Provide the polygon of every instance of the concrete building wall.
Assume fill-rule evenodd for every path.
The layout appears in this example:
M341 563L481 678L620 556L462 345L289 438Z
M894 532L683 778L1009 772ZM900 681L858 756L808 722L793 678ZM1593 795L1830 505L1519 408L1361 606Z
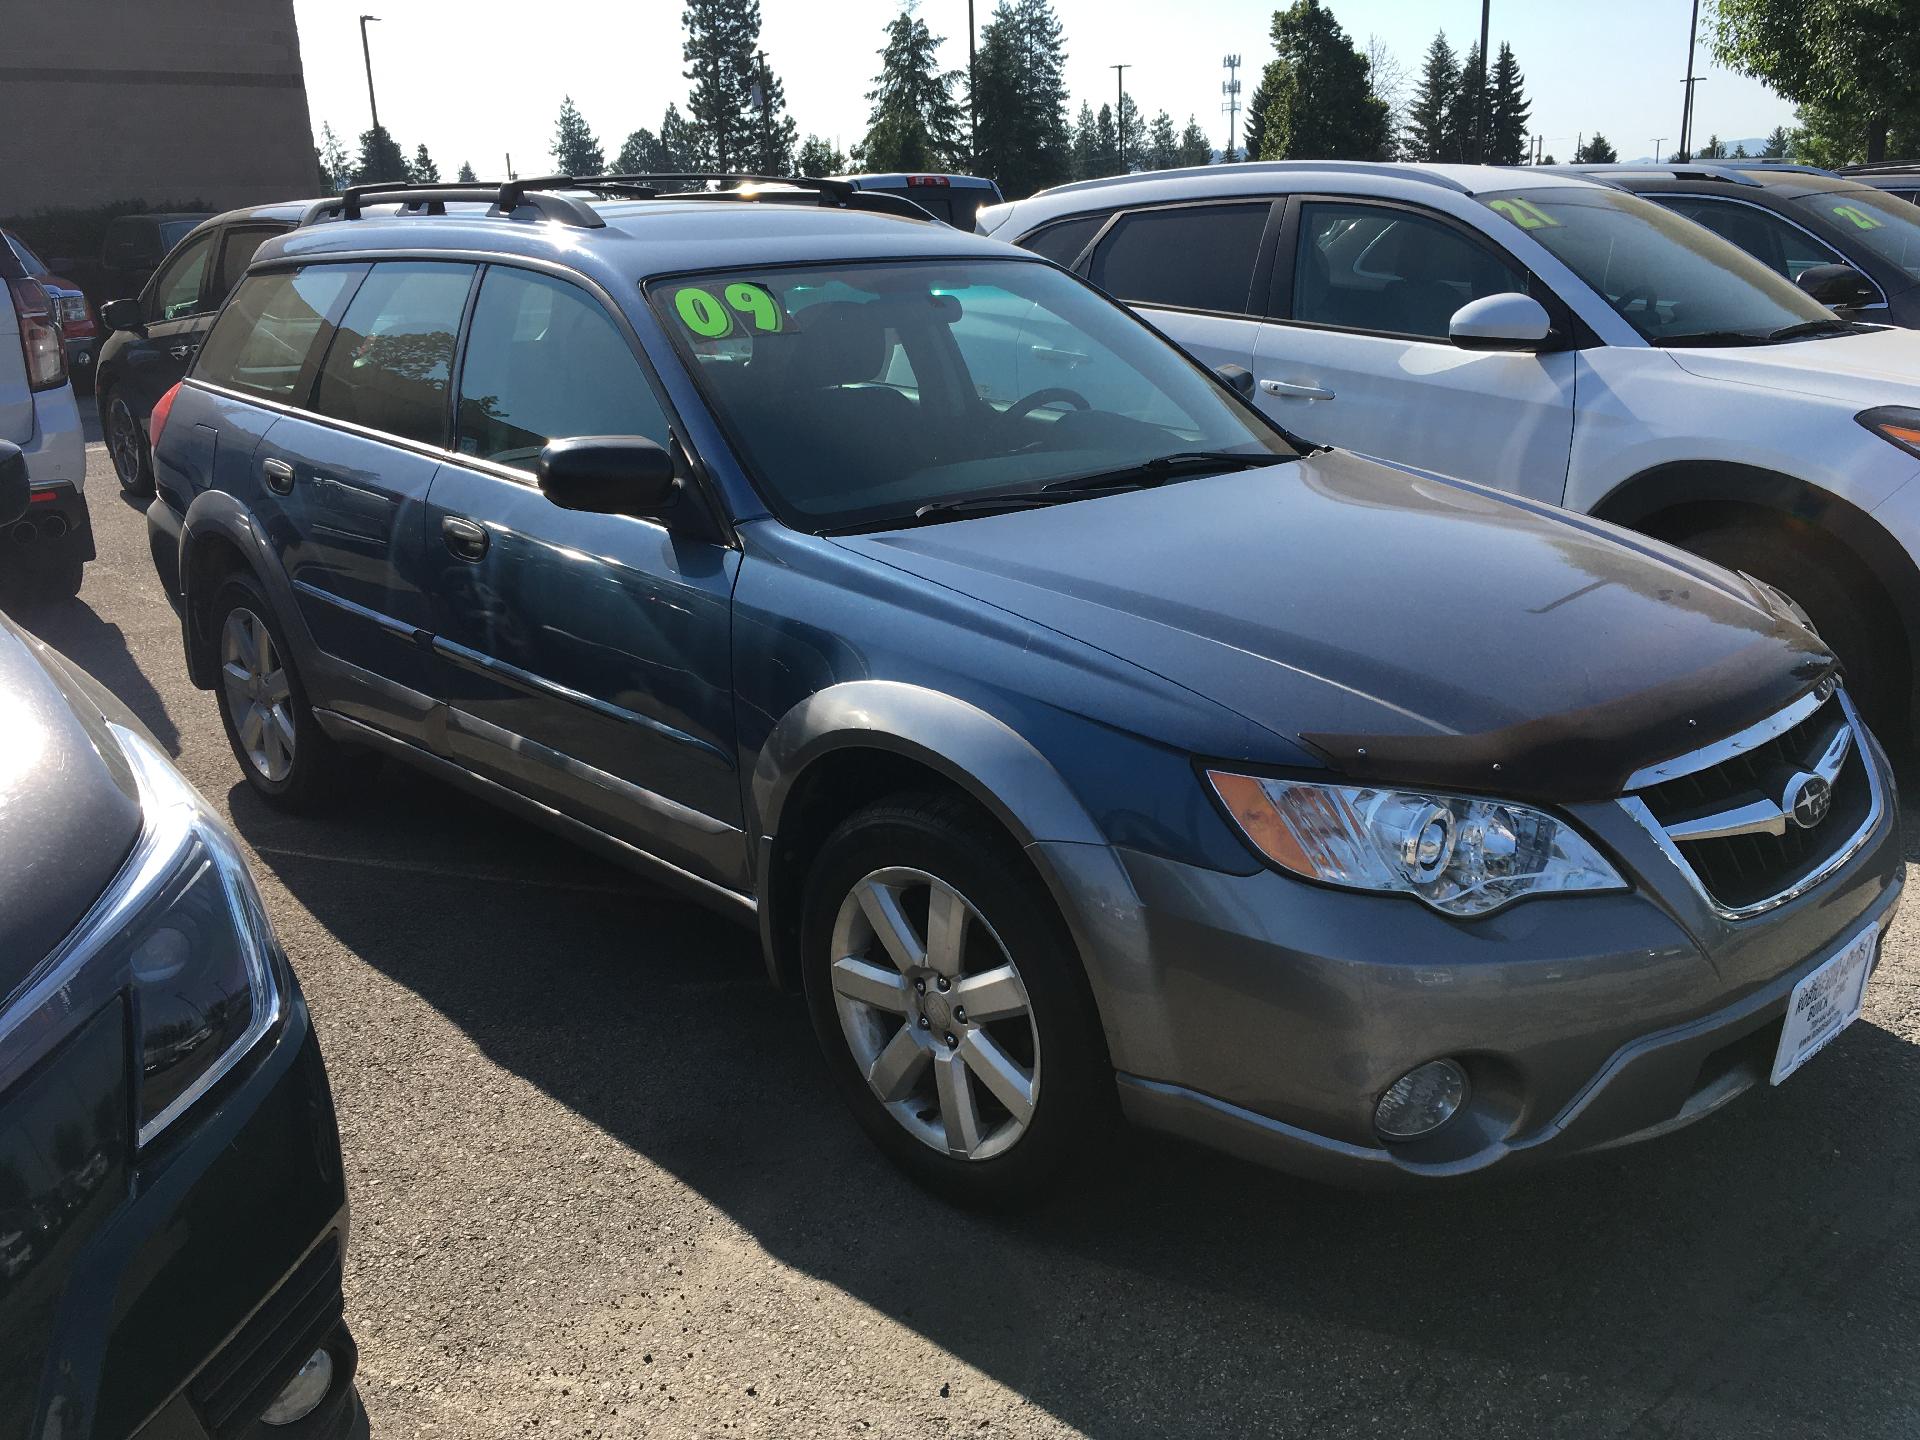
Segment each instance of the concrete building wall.
M215 209L310 196L318 189L311 128L292 0L0 0L0 215L138 199L157 205L202 200Z

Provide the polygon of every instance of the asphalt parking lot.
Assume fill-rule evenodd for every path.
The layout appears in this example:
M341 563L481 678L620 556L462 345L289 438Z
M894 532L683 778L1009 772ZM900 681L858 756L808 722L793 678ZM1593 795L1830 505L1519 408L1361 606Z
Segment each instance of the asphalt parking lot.
M1049 1210L1013 1219L961 1215L920 1194L881 1161L829 1092L801 1005L767 989L751 934L471 801L392 767L323 821L276 815L244 789L209 697L186 684L176 621L152 574L141 511L120 498L103 450L91 445L88 482L100 552L79 599L17 617L95 673L139 714L250 846L271 914L308 990L336 1091L354 1215L346 1295L375 1435L1112 1436L1912 1436L1920 1431L1920 1243L1920 921L1911 907L1892 931L1863 1022L1786 1085L1655 1144L1507 1182L1429 1193L1355 1197L1142 1140Z

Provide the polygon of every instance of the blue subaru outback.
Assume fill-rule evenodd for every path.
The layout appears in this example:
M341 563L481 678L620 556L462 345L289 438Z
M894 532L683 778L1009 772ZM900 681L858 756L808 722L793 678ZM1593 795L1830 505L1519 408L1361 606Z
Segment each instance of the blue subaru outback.
M1246 372L1209 373L1120 306L1054 265L841 183L628 176L347 192L262 249L155 424L154 555L179 598L191 678L212 691L249 784L288 807L347 797L353 751L397 758L756 922L774 982L803 991L839 1089L872 1137L918 1179L963 1202L1022 1198L1113 1137L1112 1115L1328 1179L1443 1177L1618 1144L1696 1120L1755 1083L1782 1081L1859 1015L1901 878L1889 774L1826 649L1767 588L1584 517L1294 441L1241 399Z

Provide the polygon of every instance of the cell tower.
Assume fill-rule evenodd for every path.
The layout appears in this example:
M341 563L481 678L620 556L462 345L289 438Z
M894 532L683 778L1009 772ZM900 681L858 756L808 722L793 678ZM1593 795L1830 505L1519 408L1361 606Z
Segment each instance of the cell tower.
M1229 163L1235 159L1235 148L1237 117L1241 107L1240 97L1241 85L1237 72L1242 62L1240 54L1230 54L1223 57L1223 67L1228 71L1228 79L1222 82L1222 92L1226 97L1222 107L1229 117L1229 134L1225 157Z

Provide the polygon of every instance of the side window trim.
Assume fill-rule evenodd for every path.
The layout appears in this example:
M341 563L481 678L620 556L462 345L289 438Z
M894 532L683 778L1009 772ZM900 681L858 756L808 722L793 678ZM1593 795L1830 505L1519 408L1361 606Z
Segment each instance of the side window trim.
M317 406L317 391L327 360L339 338L339 326L358 293L381 264L465 265L469 270L469 289L462 302L461 323L470 315L484 264L465 257L387 257L371 258L347 302L330 321L332 331L317 363L312 364L310 375L303 375L305 397L302 408L315 418L346 424L357 430L378 435L398 443L424 446L430 450L451 452L453 439L451 397L456 393L454 385L455 365L461 354L461 336L456 332L454 350L449 360L448 392L449 407L442 417L443 425L438 443L357 424L323 413Z
M320 318L320 329L327 334L327 343L309 348L291 394L284 399L253 394L200 376L197 360L187 378L215 387L253 403L269 406L310 419L327 420L312 409L312 394L317 382L322 355L331 347L333 334L371 268L371 264L356 257L350 260L334 261L311 260L278 263L258 273L265 275L286 273L295 274L330 266L346 271L357 271L342 288L335 301ZM220 307L214 322L215 327L240 288L236 286Z
M1838 247L1814 231L1782 213L1731 195L1701 195L1679 191L1663 191L1648 194L1642 197L1680 214L1674 202L1682 201L1721 206L1740 206L1777 221L1799 232L1823 250L1834 256L1838 263L1847 264L1874 286L1879 299L1861 309L1882 309L1888 306L1885 290L1873 276L1856 264Z
M325 360L337 338L340 323L373 270L373 261L358 264L359 274L350 281L322 321L326 343L315 346L309 351L293 395L286 403L311 418L324 421L331 419L317 411L315 402L319 379ZM285 268L296 272L307 267L294 265Z
M1395 211L1425 219L1445 227L1505 267L1526 277L1529 294L1548 310L1561 349L1587 348L1600 342L1563 301L1530 267L1513 255L1490 236L1444 212L1398 200L1381 197L1305 192L1286 197L1286 216L1277 244L1265 320L1302 329L1375 336L1412 344L1449 345L1448 340L1396 331L1363 330L1293 319L1293 278L1297 266L1304 207L1313 204L1330 204Z
M1236 311L1204 309L1131 299L1109 294L1117 303L1176 313L1219 316L1236 319L1262 319L1259 299L1270 287L1274 253L1279 240L1285 197L1255 195L1221 195L1132 206L1113 211L1077 258L1072 270L1108 294L1091 276L1093 258L1121 224L1134 217L1184 209L1268 205L1268 212L1258 241L1247 296L1242 309Z

